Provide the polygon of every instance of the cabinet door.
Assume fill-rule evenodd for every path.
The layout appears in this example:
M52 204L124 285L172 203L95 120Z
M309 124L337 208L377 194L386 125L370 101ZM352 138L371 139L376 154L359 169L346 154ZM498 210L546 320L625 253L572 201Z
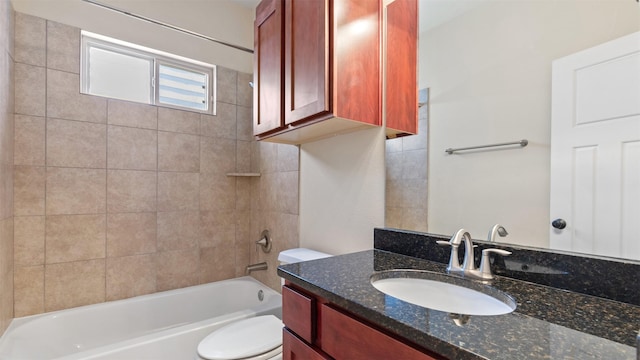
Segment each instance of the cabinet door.
M293 124L299 121L321 116L327 114L330 110L329 47L329 0L285 0L285 53L284 70L285 76L284 97L284 108L285 124Z
M282 98L282 69L283 61L282 57L283 41L283 0L262 0L256 10L256 19L254 25L254 104L253 108L254 130L255 135L266 133L283 127Z
M321 305L320 310L319 329L318 329L321 347L326 353L338 360L384 360L391 359L414 360L434 360L438 359L418 350L407 344L375 329L327 305Z
M329 360L330 358L317 351L299 339L285 328L283 330L283 360Z
M418 95L417 86L417 78L418 0L395 0L386 7L386 17L387 46L386 55L386 108L385 115L388 134L417 134L417 126Z

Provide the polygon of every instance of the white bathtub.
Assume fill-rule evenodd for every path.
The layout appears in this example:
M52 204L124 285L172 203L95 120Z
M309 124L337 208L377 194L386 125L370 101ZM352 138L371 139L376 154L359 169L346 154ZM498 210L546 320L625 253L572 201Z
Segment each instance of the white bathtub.
M58 360L97 359L137 360L142 359L192 360L196 353L197 343L212 331L230 322L257 315L272 314L281 318L281 295L249 276L234 279L115 301L14 319L0 340L0 360L36 360L54 359ZM263 300L258 299L260 290L263 295Z

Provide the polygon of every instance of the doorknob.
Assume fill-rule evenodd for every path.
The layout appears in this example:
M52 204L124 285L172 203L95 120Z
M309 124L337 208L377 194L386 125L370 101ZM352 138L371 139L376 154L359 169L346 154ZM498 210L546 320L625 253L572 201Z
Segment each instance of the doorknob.
M565 220L561 219L556 219L551 222L552 226L557 229L564 229L566 226L567 225Z

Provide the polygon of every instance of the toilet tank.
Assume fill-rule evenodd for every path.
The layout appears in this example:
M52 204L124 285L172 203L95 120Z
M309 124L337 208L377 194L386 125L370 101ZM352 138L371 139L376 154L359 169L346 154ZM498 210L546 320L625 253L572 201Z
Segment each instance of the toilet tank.
M324 258L332 256L332 255L317 251L305 248L294 248L292 249L285 250L279 253L278 260L281 265L293 263ZM281 285L284 285L285 280L281 278Z
M282 264L296 263L299 262L324 258L332 256L332 255L317 251L305 248L293 248L280 252L278 257L278 261Z

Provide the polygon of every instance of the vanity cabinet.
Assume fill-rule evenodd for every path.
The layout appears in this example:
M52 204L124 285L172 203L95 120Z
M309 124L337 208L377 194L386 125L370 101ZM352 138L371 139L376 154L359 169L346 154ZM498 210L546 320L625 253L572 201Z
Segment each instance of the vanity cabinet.
M283 352L285 360L300 359L334 359L338 360L369 359L433 360L442 358L413 346L407 342L386 333L370 325L345 311L338 306L287 283L282 289L283 305L283 320L285 327L283 331Z
M264 0L257 6L254 30L254 134L258 140L295 144L300 144L351 131L383 125L382 106L382 43L383 6L380 0ZM397 101L399 105L392 105L389 111L406 106L414 107L417 115L416 54L409 56L414 75L412 82L392 83L394 96L387 97L385 101ZM417 24L417 0L395 0L415 6L414 11L403 15L397 11L389 18L394 21L390 35L396 40L399 33L406 34L414 33L396 31L406 25L401 18L414 17ZM407 47L407 42L394 42L394 49L400 56L416 50L417 31L410 46L401 52L397 49ZM403 129L395 125L392 132L416 133L417 116L404 121L415 123ZM408 99L397 100L411 92ZM399 86L407 87L402 91L397 91ZM406 116L402 114L391 118L395 119Z

